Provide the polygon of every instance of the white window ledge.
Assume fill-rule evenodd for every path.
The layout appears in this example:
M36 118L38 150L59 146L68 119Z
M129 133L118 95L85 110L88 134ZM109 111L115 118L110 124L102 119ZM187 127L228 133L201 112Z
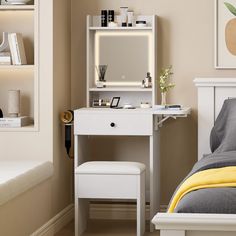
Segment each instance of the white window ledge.
M10 200L14 198L18 195L26 191L42 182L47 179L53 175L53 165L51 162L43 161L19 160L15 161L0 161L0 205L2 205Z

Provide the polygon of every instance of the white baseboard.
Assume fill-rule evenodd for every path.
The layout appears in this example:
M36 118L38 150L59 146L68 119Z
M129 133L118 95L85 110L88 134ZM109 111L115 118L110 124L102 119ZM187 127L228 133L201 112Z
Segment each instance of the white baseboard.
M70 222L74 217L74 206L75 205L71 204L60 212L50 220L37 230L29 236L52 236L54 235Z
M132 204L119 204L109 203L105 204L95 203L91 203L90 206L90 218L93 219L103 219L124 220L128 220L135 219L136 217L136 205ZM56 234L58 232L71 221L74 217L74 206L75 205L71 204L60 212L54 217L46 223L33 233L29 236L52 236ZM149 211L149 206L147 206L146 209L146 218L148 221ZM162 206L161 207L161 212L165 212L167 208L168 207L164 205Z
M90 206L90 218L93 219L104 219L123 220L127 220L136 219L136 205L132 204L114 204L110 203L104 204L91 203ZM146 220L149 220L149 206L146 206ZM161 205L161 212L166 212L167 206L163 205L162 207Z

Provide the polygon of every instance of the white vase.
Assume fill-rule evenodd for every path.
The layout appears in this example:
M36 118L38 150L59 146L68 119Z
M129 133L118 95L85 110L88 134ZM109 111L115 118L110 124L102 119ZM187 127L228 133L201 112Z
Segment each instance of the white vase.
M20 112L20 90L9 90L8 93L8 113L10 117L18 117L18 116Z
M166 97L167 93L166 92L162 92L161 95L161 105L166 105L167 104L166 100Z

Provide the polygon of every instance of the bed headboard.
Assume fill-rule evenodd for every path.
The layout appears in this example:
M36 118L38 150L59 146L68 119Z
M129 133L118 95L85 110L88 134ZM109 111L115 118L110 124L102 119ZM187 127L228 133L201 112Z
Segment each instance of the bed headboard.
M209 142L210 133L216 119L225 99L232 98L232 97L236 98L236 78L195 78L194 82L198 89L198 159L201 159L203 155L211 152Z

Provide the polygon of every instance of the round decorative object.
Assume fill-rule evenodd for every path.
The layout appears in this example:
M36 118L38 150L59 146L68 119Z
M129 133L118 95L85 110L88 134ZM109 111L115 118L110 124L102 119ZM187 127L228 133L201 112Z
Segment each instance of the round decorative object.
M60 116L61 120L64 124L68 124L72 123L73 119L74 119L74 115L73 111L69 110L68 111L62 112Z

